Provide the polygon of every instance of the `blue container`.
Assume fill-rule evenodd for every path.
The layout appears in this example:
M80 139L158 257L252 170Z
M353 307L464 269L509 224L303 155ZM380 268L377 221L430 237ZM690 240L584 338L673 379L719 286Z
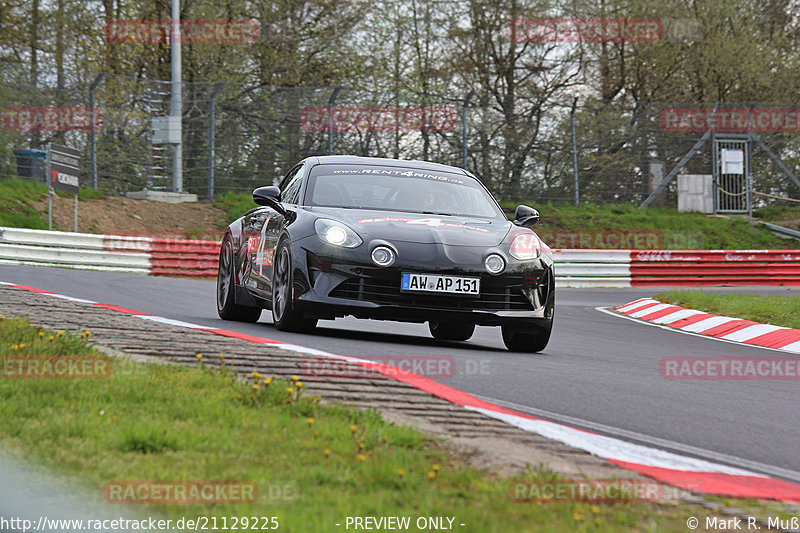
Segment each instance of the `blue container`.
M22 178L28 178L35 179L41 182L45 182L46 159L47 155L46 151L38 150L28 150L14 150L13 152L16 157L18 176Z

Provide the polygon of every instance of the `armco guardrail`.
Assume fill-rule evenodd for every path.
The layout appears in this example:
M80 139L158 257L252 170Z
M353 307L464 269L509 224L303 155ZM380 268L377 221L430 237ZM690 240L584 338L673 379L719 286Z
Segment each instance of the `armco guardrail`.
M129 272L154 275L165 275L199 277L216 277L220 242L134 236L100 235L0 227L0 264L12 264L50 266L108 271Z
M630 250L597 250L575 249L557 249L553 251L556 267L556 286L577 288L586 287L631 287L631 274L630 270L631 258Z
M710 286L733 285L800 285L800 250L565 250L554 250L557 266L557 285L564 287L618 287L641 286Z
M559 287L623 287L657 285L670 286L757 285L800 285L800 250L708 250L700 251L555 249L553 253L556 264L556 282ZM99 270L142 273L152 275L210 278L216 277L220 242L216 241L127 236L85 234L0 227L0 264L44 265Z
M699 251L686 250L682 251L631 251L631 285L636 286L661 285L702 286L727 285L800 285L800 250L707 250Z

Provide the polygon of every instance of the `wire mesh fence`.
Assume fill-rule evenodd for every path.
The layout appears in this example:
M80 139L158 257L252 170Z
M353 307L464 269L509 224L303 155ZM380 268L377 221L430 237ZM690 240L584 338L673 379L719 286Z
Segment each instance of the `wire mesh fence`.
M788 203L784 198L800 198L800 188L790 175L800 167L800 111L793 106L665 103L632 104L582 99L573 109L573 98L539 100L535 97L483 95L437 95L327 87L295 88L244 85L237 83L182 83L183 189L204 199L229 191L246 191L273 182L304 157L331 153L427 160L465 167L474 173L502 200L542 203L642 203L713 125L713 138L752 132L761 140L752 144L751 163L754 202L758 205ZM105 75L94 82L59 90L1 85L0 176L16 176L36 156L18 150L43 150L47 142L70 145L83 153L81 182L116 195L143 189L172 190L172 145L153 142L152 118L169 115L171 83ZM712 174L713 142L708 141L694 151L680 172L691 174ZM676 205L676 185L674 179L652 205Z

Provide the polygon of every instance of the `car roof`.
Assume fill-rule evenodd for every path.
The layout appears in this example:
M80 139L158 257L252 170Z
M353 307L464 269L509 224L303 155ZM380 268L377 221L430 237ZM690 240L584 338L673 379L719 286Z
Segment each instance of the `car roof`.
M435 170L466 175L472 177L472 174L459 167L424 161L416 160L404 160L385 158L356 156L354 155L330 155L328 156L316 156L307 158L303 161L314 161L315 164L354 164L410 167L418 169L435 171Z

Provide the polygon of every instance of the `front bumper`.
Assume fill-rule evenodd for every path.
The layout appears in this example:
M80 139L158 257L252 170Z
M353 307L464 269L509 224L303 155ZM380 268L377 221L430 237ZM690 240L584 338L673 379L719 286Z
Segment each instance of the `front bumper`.
M308 317L327 319L350 315L361 318L415 322L434 320L461 321L490 326L505 325L549 327L553 317L555 291L552 259L546 255L531 261L517 261L498 248L451 246L437 244L391 243L397 252L397 262L390 267L376 267L368 257L373 247L386 242L368 242L355 249L343 249L324 244L313 236L293 243L295 261L294 282L294 306ZM480 296L472 296L431 293L405 292L400 290L401 277L404 272L473 276L481 278ZM506 258L507 268L501 275L489 275L483 268L483 258L490 253L499 253Z

